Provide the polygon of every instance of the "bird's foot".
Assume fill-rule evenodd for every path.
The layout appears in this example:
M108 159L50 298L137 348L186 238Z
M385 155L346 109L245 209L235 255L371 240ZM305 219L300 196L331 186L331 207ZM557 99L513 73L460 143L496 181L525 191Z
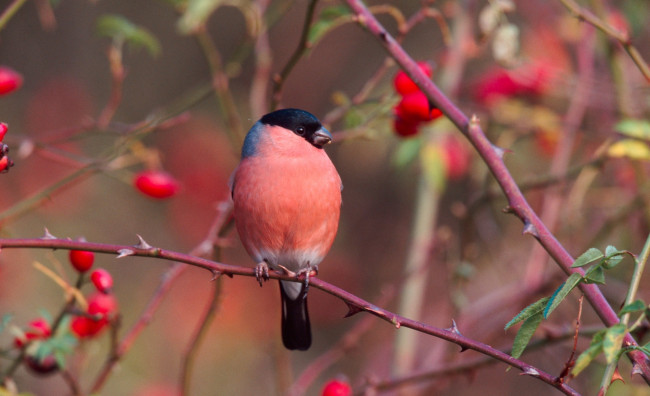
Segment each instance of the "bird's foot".
M263 281L265 281L269 280L269 269L268 265L266 261L261 261L263 262L258 263L255 268L255 276L260 285L260 288L263 284Z

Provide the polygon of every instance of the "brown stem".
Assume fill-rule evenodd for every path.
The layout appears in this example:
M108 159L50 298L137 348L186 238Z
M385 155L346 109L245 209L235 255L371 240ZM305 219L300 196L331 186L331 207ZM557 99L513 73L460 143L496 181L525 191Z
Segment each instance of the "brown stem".
M346 0L347 5L356 13L358 23L370 32L428 97L469 140L481 156L502 189L509 203L507 212L514 214L524 223L524 233L535 237L566 274L577 272L583 275L585 271L570 268L575 259L549 230L526 200L503 161L504 150L493 146L484 133L476 116L470 119L452 102L442 92L419 68L416 63L376 19L361 0ZM580 288L595 311L608 327L619 322L619 318L596 285L580 283ZM650 367L644 353L634 350L626 354L632 360L636 370L641 372L646 382L650 383ZM626 334L623 347L638 345L631 335Z
M522 371L522 375L532 376L554 387L567 395L578 395L578 393L566 384L558 383L558 378L538 368L524 362L481 342L463 336L455 325L448 329L444 329L432 326L400 316L392 312L379 307L348 292L315 277L310 278L310 286L324 291L344 301L350 309L349 315L365 311L384 320L399 329L403 327L409 328L459 345L463 350L470 349L492 357ZM149 246L144 247L140 244L131 246L97 243L59 239L50 236L45 238L25 239L0 239L0 249L15 248L70 249L84 250L110 254L118 256L134 256L149 257L183 263L207 270L214 276L219 274L232 276L237 275L255 277L255 269L225 264L190 255ZM270 279L285 280L299 282L303 280L285 273L272 271L268 274ZM105 366L99 378L105 380L116 361L114 357ZM96 381L92 392L98 391L104 382ZM137 325L151 317L143 314ZM151 300L159 303L162 297L158 294ZM125 341L122 341L122 348L117 351L123 354L125 350ZM153 312L147 309L146 313L150 314Z

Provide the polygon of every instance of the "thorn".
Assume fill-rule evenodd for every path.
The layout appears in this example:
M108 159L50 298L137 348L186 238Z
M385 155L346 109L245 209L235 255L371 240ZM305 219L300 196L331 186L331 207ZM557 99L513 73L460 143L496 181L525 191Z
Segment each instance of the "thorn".
M54 239L58 239L53 235L51 234L47 228L48 227L44 227L44 236L40 239L50 240Z
M539 372L535 369L531 367L526 367L520 375L530 375L535 377L539 377Z
M623 383L625 383L625 382L618 368L619 367L616 367L611 379L611 381L612 383L618 380L619 380Z
M506 214L511 214L515 212L513 207L509 205L502 209L502 212Z
M522 234L526 235L530 235L538 239L539 235L539 234L536 227L531 223L530 222L526 222L524 226Z
M401 323L394 317L392 320L393 324L395 325L396 329L399 329L401 327Z
M463 336L460 332L454 319L452 319L452 325L451 327L446 329L446 330L456 334L460 336Z
M211 270L212 274L212 279L211 277L210 282L212 282L216 280L221 276L221 272L215 270Z
M478 126L480 124L480 120L478 116L476 114L472 114L472 115L469 122L470 124L470 128Z
M491 145L493 150L499 158L503 160L504 157L506 153L511 153L512 151L508 149L505 149L501 147L495 145Z
M135 253L133 250L127 249L122 249L118 250L119 255L115 258L121 258L133 255L135 255Z
M643 372L639 364L635 362L632 365L631 376L636 374L641 375L643 374Z
M347 308L348 306L348 311L344 317L345 318L351 317L352 316L362 311L361 307L358 306L350 303L346 302Z
M444 329L459 336L463 337L463 336L460 332L456 323L454 319L452 319L452 326L446 329ZM461 351L461 353L469 349L467 347L463 345L459 345L461 348L460 353Z
M152 246L147 243L139 234L136 234L139 240L139 244L133 246L139 249L143 249L147 250L148 249L152 249Z

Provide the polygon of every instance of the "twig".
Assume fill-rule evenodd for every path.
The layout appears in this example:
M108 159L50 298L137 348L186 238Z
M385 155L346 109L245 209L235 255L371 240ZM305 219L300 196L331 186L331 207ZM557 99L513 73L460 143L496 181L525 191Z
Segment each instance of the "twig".
M619 42L631 58L648 82L650 82L650 68L639 52L637 48L633 46L627 33L621 32L612 27L588 10L582 7L573 0L559 0L562 4L578 18L592 25L607 35Z
M108 56L111 76L112 80L111 91L109 100L97 119L97 127L104 130L109 124L122 100L122 92L123 84L126 74L122 60L122 54L124 46L124 42L123 39L114 39L108 50Z
M508 200L507 212L514 214L524 223L524 232L536 238L566 274L576 272L584 274L582 270L570 268L575 260L547 228L526 200L503 161L504 150L496 147L488 140L480 126L478 118L474 117L470 120L460 109L443 94L440 90L419 68L415 62L376 19L361 0L346 0L347 5L357 14L357 22L369 31L391 55L408 75L423 91L436 107L444 113L470 141L481 156L501 187ZM596 285L581 283L579 287L602 321L608 326L619 323L618 317ZM643 352L634 350L627 353L638 369L646 382L650 383L650 366ZM625 334L624 347L638 345L630 334Z
M309 41L308 43L309 34L314 18L316 7L318 0L310 0L308 4L306 15L300 39L298 45L282 70L273 79L273 86L271 106L272 110L276 109L280 102L283 88L287 78L302 56L309 48Z
M26 0L14 0L0 15L0 31L5 27L8 22L24 4L25 4Z
M581 295L578 301L578 312L576 320L575 330L573 340L573 344L572 348L571 353L559 377L559 381L563 381L570 373L575 364L575 357L581 323L581 319L583 304L584 297L585 296Z
M242 143L244 131L238 110L235 101L229 88L229 77L224 71L220 54L214 42L208 33L205 26L196 30L194 34L196 39L200 46L207 61L212 77L212 85L219 104L221 114L226 118L228 126L227 131L227 135L236 148Z
M384 320L399 329L403 327L409 328L459 345L463 350L470 349L492 357L522 371L522 375L527 375L538 379L554 387L567 395L579 395L576 391L567 385L558 382L556 377L538 368L524 362L481 342L463 336L455 326L448 329L443 329L406 318L379 307L348 292L313 276L310 280L310 286L324 291L344 301L350 309L350 315L363 311L367 312ZM221 263L190 255L155 247L140 247L136 245L117 245L50 238L18 239L0 239L0 249L17 248L64 249L84 250L121 256L131 256L148 257L188 264L209 271L213 276L219 274L232 276L237 275L255 277L255 269ZM297 282L302 282L299 278L283 273L272 271L268 274L270 279L285 280ZM93 386L93 392L97 391L98 386Z
M435 368L421 373L407 375L403 377L389 379L383 381L371 380L363 387L365 392L355 392L355 394L364 395L368 394L371 390L376 392L389 391L406 385L417 384L430 381L441 377L446 379L450 376L466 373L498 362L488 356L482 356L480 357L455 363L446 362ZM570 338L575 338L575 330L571 329L571 331L549 337L532 342L526 349L526 353L556 342L560 342ZM583 326L581 336L591 336L603 327L585 328ZM510 354L512 349L504 348L504 353Z
M594 70L595 35L593 28L584 29L582 40L577 44L579 74L577 83L567 111L563 120L563 128L560 134L561 138L557 145L557 149L550 166L550 175L558 177L566 174L569 167L578 129L582 122L588 106ZM551 231L555 230L566 198L556 189L551 189L546 191L540 213L541 220ZM537 244L533 247L529 260L526 264L526 273L524 277L524 283L534 287L542 281L544 268L547 260L546 253L541 245Z
M251 113L255 116L259 116L267 112L269 108L267 97L267 89L272 67L272 52L270 47L268 29L264 16L268 6L269 0L252 2L251 6L259 27L259 31L255 43L255 69L251 84L249 99L251 109Z
M192 337L190 343L185 352L183 357L180 378L180 382L181 396L191 396L190 387L194 364L197 355L200 350L201 344L207 334L210 325L216 316L217 310L220 302L222 279L217 274L217 278L213 280L212 291L211 296L202 318L199 322L196 332Z

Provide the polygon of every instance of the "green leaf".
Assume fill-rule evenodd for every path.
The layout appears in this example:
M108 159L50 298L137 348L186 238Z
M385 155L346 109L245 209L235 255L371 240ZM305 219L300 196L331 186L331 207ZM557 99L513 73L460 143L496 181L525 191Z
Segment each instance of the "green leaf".
M414 161L418 156L421 147L422 141L418 138L411 138L402 140L393 156L393 162L397 167L402 168L408 165Z
M571 268L581 267L586 265L596 260L603 258L604 254L600 250L596 248L590 248L576 259Z
M575 362L574 366L571 372L573 376L576 376L582 371L599 355L602 350L602 341L591 345L589 348L579 355Z
M542 312L547 303L550 298L549 297L545 297L531 304L518 313L515 317L506 324L504 330L508 329L515 324L519 322L527 319Z
M100 17L97 22L96 27L97 33L101 36L109 37L115 40L122 40L136 49L144 47L149 52L151 56L157 56L161 51L161 46L158 40L147 30L134 24L120 15L108 14Z
M609 269L613 268L617 265L623 260L623 256L628 252L619 250L614 247L610 245L606 249L605 254L606 256L604 265L603 265L605 269Z
M202 26L206 23L208 19L219 7L226 2L223 0L188 0L186 9L178 22L177 27L182 34L191 34L198 30Z
M616 255L621 255L625 253L625 251L618 250L617 248L611 245L608 245L605 250L605 255L608 257L612 257Z
M626 326L622 323L618 323L607 329L604 336L603 343L603 350L606 360L608 364L614 363L620 355L621 351L621 347L627 330Z
M344 23L351 20L351 14L348 7L340 5L326 7L322 10L318 19L311 26L308 36L308 41L312 47L330 31Z
M551 297L544 311L544 318L548 318L550 314L560 303L578 284L583 278L579 273L572 273L567 279L554 293Z
M594 265L586 271L584 278L586 283L590 283L605 284L605 272L602 266L598 265Z
M637 299L637 300L631 303L626 305L621 309L619 313L619 317L625 314L630 313L643 311L646 309L646 305L644 301L639 299Z
M615 130L620 133L626 136L650 141L650 122L643 120L628 119L620 121L615 127Z
M515 358L519 358L524 351L529 342L542 320L543 316L541 312L534 315L527 318L522 325L516 335L513 343L513 347L511 352L511 356Z
M635 160L650 160L650 147L644 142L634 139L623 139L614 143L608 148L607 153L610 157L617 158L627 158Z

